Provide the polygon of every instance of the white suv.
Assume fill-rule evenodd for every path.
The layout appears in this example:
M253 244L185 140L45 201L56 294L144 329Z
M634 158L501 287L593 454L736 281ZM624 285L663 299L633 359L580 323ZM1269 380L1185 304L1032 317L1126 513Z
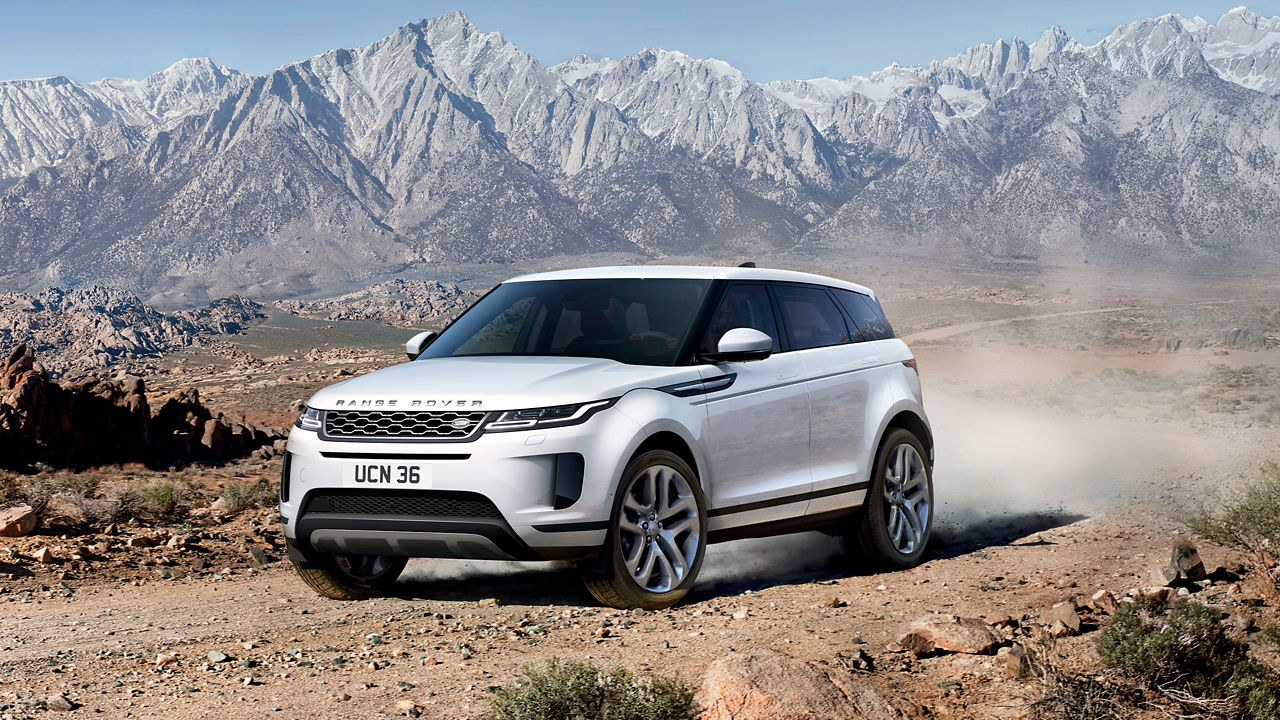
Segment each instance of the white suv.
M812 274L747 267L612 267L542 273L515 278L497 286L439 334L421 333L406 343L411 361L325 388L314 395L289 436L279 505L291 556L303 580L328 598L355 599L387 590L411 557L577 561L592 595L611 607L665 608L679 600L695 582L707 543L817 528L845 535L863 558L884 567L908 567L920 561L933 529L932 440L914 357L894 335L873 292L858 285Z

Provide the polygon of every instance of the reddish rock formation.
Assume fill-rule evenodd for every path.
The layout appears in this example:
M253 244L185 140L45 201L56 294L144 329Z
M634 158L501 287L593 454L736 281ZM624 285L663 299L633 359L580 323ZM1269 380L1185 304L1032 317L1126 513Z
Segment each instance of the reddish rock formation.
M163 464L183 463L193 460L219 461L245 455L284 437L284 429L249 426L212 413L200 403L198 392L191 387L164 398L153 418L143 379L131 376L120 380L87 379L64 386L52 381L26 346L18 346L0 368L0 463L19 467L37 461L58 467L81 467L107 463L144 462Z

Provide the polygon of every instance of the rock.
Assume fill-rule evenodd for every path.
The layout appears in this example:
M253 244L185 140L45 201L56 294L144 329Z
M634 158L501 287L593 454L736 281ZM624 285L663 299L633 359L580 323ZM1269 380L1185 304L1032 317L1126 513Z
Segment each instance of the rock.
M839 608L847 606L847 602L844 600L836 596L832 596L818 607L825 608Z
M488 608L495 607L499 605L499 601L495 598L484 598L477 602L478 607L484 608Z
M230 657L226 654L217 650L212 650L207 655L209 662L216 664L226 662Z
M176 655L164 653L160 653L156 655L155 664L159 667L165 667L176 662Z
M1176 585L1182 577L1177 568L1171 565L1165 565L1152 569L1151 578L1153 585L1170 587Z
M1183 578L1194 581L1203 579L1207 577L1206 569L1195 545L1182 536L1175 537L1171 561L1171 566Z
M1165 586L1150 586L1139 589L1139 594L1145 597L1152 598L1161 601L1168 601L1173 595L1173 590Z
M898 641L903 648L918 656L926 655L938 650L971 654L993 654L997 648L1005 643L1004 637L993 628L981 620L974 618L962 618L952 615L937 614L923 617L912 623L908 630Z
M897 720L907 716L902 706L867 683L864 678L842 669L806 662L767 648L758 648L746 652L734 653L714 661L709 667L697 700L703 709L702 720Z
M1088 606L1095 609L1110 615L1115 614L1118 609L1118 603L1112 594L1108 591L1104 589L1098 591L1091 596L1088 602Z
M247 547L248 554L253 565L258 568L264 568L270 563L270 559L264 549L260 545L252 544Z
M23 504L0 511L0 537L16 537L28 535L35 527L39 516L31 506Z
M1051 626L1047 629L1048 634L1055 638L1060 638L1067 637L1073 634L1069 627L1060 620L1058 620L1053 622Z
M136 535L128 538L125 542L126 547L135 548L144 548L153 546L158 544L155 538L148 536L140 535Z
M997 663L1002 666L1005 676L1012 679L1020 678L1026 675L1028 669L1026 653L1021 645L1001 648L997 654Z
M738 620L743 620L747 619L749 615L749 611L744 608L736 611L732 614L732 618Z
M837 660L847 668L855 671L866 672L873 672L875 669L874 660L867 652L858 647L850 656L843 653L837 653Z
M38 563L47 564L55 562L55 558L54 555L49 547L45 546L37 550L33 555L34 558Z
M75 705L67 698L62 694L56 694L48 697L45 702L46 706L49 710L61 712L69 712L75 709Z
M1051 609L1043 614L1042 618L1045 623L1052 626L1060 623L1068 630L1071 635L1078 634L1081 627L1081 619L1078 613L1078 608L1072 599L1054 604Z

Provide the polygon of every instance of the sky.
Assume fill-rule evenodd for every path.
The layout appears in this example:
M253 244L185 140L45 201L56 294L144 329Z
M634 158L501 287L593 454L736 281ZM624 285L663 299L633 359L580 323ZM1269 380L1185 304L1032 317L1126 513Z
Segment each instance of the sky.
M942 59L981 42L1022 37L1030 42L1055 23L1087 46L1099 40L1118 25L1171 12L1215 20L1238 3L1173 0L1163 2L1099 0L1004 2L985 0L921 0L837 2L833 0L652 0L641 2L492 0L485 2L418 0L220 0L213 2L178 0L0 0L0 80L64 75L83 82L108 77L142 78L184 57L210 57L217 63L255 74L338 47L359 47L389 34L400 25L462 9L483 31L496 31L549 66L579 54L620 57L650 46L683 51L697 57L716 57L737 66L755 81L867 75L896 61L907 66ZM1266 0L1248 6L1259 15L1280 15L1280 0Z

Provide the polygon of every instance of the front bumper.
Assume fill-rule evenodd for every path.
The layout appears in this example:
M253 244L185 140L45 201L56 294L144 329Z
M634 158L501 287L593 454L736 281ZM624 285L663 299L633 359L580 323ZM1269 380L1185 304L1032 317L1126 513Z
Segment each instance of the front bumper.
M484 559L580 559L591 555L603 545L616 487L627 458L643 437L640 425L611 407L577 426L482 434L470 442L438 443L324 441L314 432L293 428L288 441L288 496L279 507L293 559L303 561L314 552ZM418 496L475 494L491 502L497 513L475 513L475 517L442 516L430 512L366 514L344 506L341 512L315 512L312 499L347 492L367 495L385 492L412 493L422 489ZM352 490L345 481L352 476L354 464L411 463L424 466L424 481L405 491L403 485ZM558 466L562 472L568 456L581 456L581 491L572 503L556 498Z

